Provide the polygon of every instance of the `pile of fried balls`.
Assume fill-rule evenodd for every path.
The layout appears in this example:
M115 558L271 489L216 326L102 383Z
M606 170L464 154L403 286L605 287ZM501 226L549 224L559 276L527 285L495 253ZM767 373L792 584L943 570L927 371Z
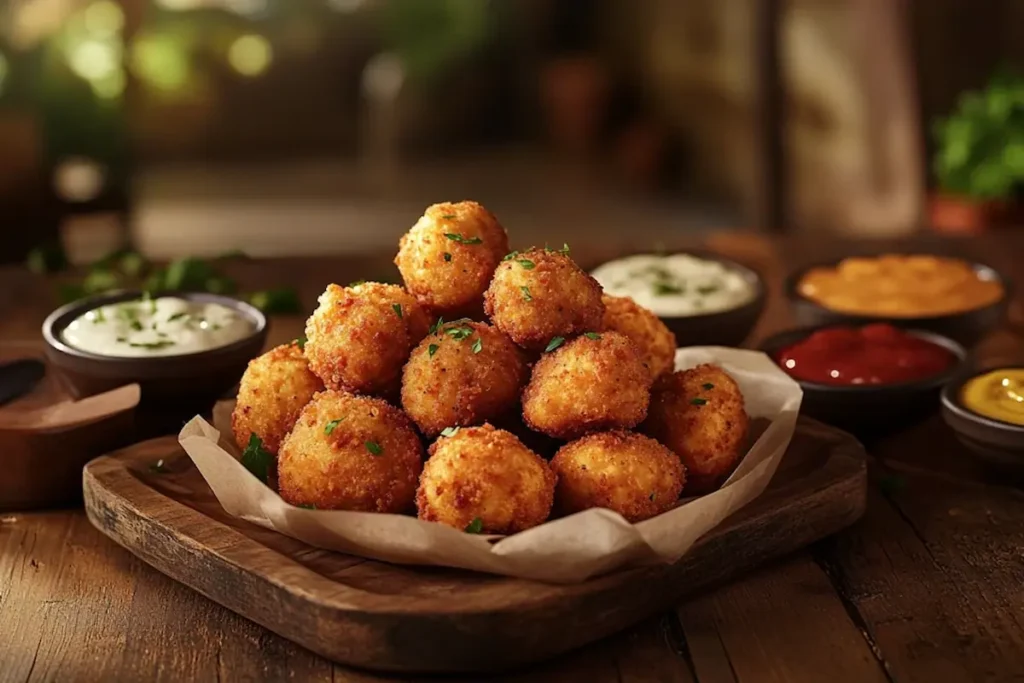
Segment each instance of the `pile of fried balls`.
M402 238L395 261L405 286L371 282L328 286L306 324L304 338L276 348L251 361L241 381L231 426L240 449L256 443L277 460L271 483L289 504L310 508L411 514L472 533L511 534L541 524L553 514L567 515L593 507L608 508L634 523L673 509L682 493L701 494L717 488L737 464L746 443L748 419L737 383L723 370L711 364L673 373L676 338L657 316L628 299L604 295L599 284L570 259L569 248L509 251L508 236L493 214L475 201L433 204Z

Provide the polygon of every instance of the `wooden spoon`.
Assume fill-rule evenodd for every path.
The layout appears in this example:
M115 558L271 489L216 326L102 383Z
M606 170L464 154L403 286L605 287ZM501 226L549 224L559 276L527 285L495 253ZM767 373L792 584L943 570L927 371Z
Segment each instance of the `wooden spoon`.
M131 384L77 401L65 401L48 406L20 411L14 406L0 410L0 430L30 432L59 431L93 422L133 408L140 402L140 388L138 384Z

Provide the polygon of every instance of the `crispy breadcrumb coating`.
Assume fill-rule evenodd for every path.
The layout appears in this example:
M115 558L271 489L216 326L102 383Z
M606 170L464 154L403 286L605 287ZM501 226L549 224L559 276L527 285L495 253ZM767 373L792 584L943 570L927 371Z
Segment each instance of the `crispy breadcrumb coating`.
M675 354L677 346L675 336L658 316L649 310L637 304L630 297L616 297L605 294L602 298L605 305L605 311L602 324L604 330L615 331L625 334L639 347L654 378L673 370Z

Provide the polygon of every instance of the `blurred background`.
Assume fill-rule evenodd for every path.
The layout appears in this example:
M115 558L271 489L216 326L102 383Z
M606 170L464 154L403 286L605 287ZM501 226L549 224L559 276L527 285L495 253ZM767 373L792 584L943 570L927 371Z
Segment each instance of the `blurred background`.
M431 202L472 198L486 204L513 233L515 243L582 240L650 245L681 231L739 229L836 232L847 235L894 236L926 229L973 233L1012 228L1024 179L1024 87L1013 71L1024 59L1024 2L1015 0L96 0L0 0L0 261L19 261L36 244L60 242L75 262L86 262L127 244L151 259L241 251L253 256L323 254L388 250Z

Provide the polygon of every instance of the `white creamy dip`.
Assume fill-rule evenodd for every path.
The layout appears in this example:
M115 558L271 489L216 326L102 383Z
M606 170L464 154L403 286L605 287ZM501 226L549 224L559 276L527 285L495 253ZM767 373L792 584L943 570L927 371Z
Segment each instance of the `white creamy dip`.
M591 273L608 295L631 297L636 303L661 316L688 316L719 312L737 307L750 301L755 295L754 287L738 272L718 262L684 254L665 255L637 255L605 263Z
M200 352L228 345L250 335L254 328L253 323L235 310L219 304L188 300L175 297L162 297L155 299L146 298L103 306L86 312L68 325L62 335L65 342L76 349L104 356L126 357L174 356Z

